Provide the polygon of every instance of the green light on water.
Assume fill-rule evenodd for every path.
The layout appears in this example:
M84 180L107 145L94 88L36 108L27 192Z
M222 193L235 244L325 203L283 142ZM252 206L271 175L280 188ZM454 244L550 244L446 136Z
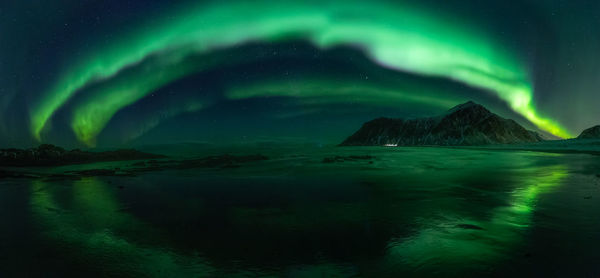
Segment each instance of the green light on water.
M479 221L459 216L447 215L440 221L432 221L429 226L425 227L416 234L406 238L394 240L390 243L388 258L391 264L399 260L408 266L416 267L425 263L443 265L443 269L451 269L458 266L484 264L499 260L506 254L506 250L513 248L523 240L522 230L529 228L536 203L542 194L550 192L562 183L568 176L568 172L564 165L544 167L524 170L521 174L520 185L511 194L512 198L507 206L498 207L493 210L488 221ZM472 225L481 229L465 229L460 227L461 223Z
M93 177L74 182L72 186L72 206L58 202L59 190L66 188L52 186L40 180L32 181L30 206L35 223L39 225L44 235L48 240L62 247L67 246L62 255L74 260L91 269L95 267L104 274L151 277L164 277L164 273L179 277L211 277L214 269L199 257L178 254L163 248L138 244L136 240L120 236L121 232L128 231L147 235L155 232L152 228L122 210L112 193L109 186ZM88 260L93 258L93 265ZM68 252L74 249L74 253Z

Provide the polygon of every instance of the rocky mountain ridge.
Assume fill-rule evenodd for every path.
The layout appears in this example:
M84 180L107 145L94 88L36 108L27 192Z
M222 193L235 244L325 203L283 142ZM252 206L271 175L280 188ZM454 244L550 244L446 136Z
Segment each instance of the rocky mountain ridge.
M513 120L503 118L491 112L486 107L470 101L463 104L458 105L440 116L412 119L402 119L380 118L367 122L355 133L346 139L341 146L375 146L379 145L396 146L411 146L434 145L449 146L472 145L507 144L539 142L544 140L541 135L536 132L527 130Z

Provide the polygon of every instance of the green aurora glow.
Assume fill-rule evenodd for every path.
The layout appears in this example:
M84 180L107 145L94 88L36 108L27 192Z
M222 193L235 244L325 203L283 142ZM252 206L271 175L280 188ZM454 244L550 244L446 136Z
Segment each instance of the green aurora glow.
M340 45L355 45L363 49L370 58L385 67L417 74L447 78L494 93L509 104L512 109L543 130L560 137L571 137L570 133L556 122L543 116L537 111L533 102L533 89L529 74L517 56L491 34L469 22L456 22L456 18L442 13L429 11L399 3L362 3L355 1L311 1L300 3L276 3L264 1L204 4L175 11L172 15L117 35L118 39L107 45L91 49L79 56L30 109L32 135L40 141L42 131L53 114L78 92L96 82L104 83L73 110L72 127L78 139L89 145L93 145L95 138L116 112L146 96L150 93L178 79L203 69L207 64L185 59L189 54L205 53L254 41L275 42L290 39L306 39L322 49ZM137 65L150 58L159 62L126 78L118 78L123 70ZM418 92L408 92L418 98Z

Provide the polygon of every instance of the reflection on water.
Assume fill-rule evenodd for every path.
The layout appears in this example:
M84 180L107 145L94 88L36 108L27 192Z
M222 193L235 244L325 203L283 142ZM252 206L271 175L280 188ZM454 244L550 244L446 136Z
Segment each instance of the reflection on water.
M301 154L283 153L271 160L237 169L190 171L168 171L133 177L86 178L74 181L30 181L29 206L33 238L50 258L32 258L48 265L41 267L61 272L68 270L80 275L164 277L248 277L265 276L303 277L394 276L399 273L417 277L441 275L463 277L510 273L515 262L522 261L534 241L534 232L541 227L561 224L542 222L538 213L540 209L547 214L565 213L541 201L559 191L562 197L579 191L559 189L582 179L581 169L596 169L592 158L576 156L578 163L567 162L568 156L515 152L491 152L425 148L394 151L375 149L335 149L335 154L375 154L373 162L364 161L323 164L321 158L331 154L321 151ZM36 276L45 276L41 270ZM598 232L591 227L588 232Z
M568 173L563 165L520 170L514 170L524 177L511 193L507 206L500 206L493 209L489 218L482 220L476 220L447 212L439 219L432 219L426 223L418 233L405 238L398 238L391 240L387 260L393 262L398 259L405 271L426 269L434 266L439 269L437 273L460 275L460 271L464 271L464 265L468 265L474 268L489 267L490 263L504 258L509 250L516 247L523 239L523 233L531 224L531 218L539 195L551 191L554 187L559 186Z
M103 275L132 275L164 277L165 273L176 276L188 276L211 273L210 266L206 265L199 257L188 257L177 254L169 250L145 245L135 242L135 238L129 239L119 234L137 235L141 237L145 234L153 232L151 228L141 223L132 216L121 211L118 204L105 184L94 178L87 178L80 181L75 181L72 185L72 199L64 201L71 202L72 207L70 211L65 210L53 196L52 188L42 181L34 181L32 186L31 203L32 212L38 224L43 225L46 237L65 249L66 255Z

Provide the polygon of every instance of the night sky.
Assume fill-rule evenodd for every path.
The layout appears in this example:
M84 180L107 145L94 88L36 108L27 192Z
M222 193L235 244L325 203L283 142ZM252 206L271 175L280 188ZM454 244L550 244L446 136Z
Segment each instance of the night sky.
M457 104L470 100L481 103L502 116L513 118L526 127L564 138L576 136L584 129L600 123L600 2L592 0L473 1L469 0L419 1L185 1L3 1L0 5L0 147L20 147L49 143L70 147L105 147L184 142L234 143L269 142L304 142L334 145L359 128L362 123L376 117L419 117L440 113Z

